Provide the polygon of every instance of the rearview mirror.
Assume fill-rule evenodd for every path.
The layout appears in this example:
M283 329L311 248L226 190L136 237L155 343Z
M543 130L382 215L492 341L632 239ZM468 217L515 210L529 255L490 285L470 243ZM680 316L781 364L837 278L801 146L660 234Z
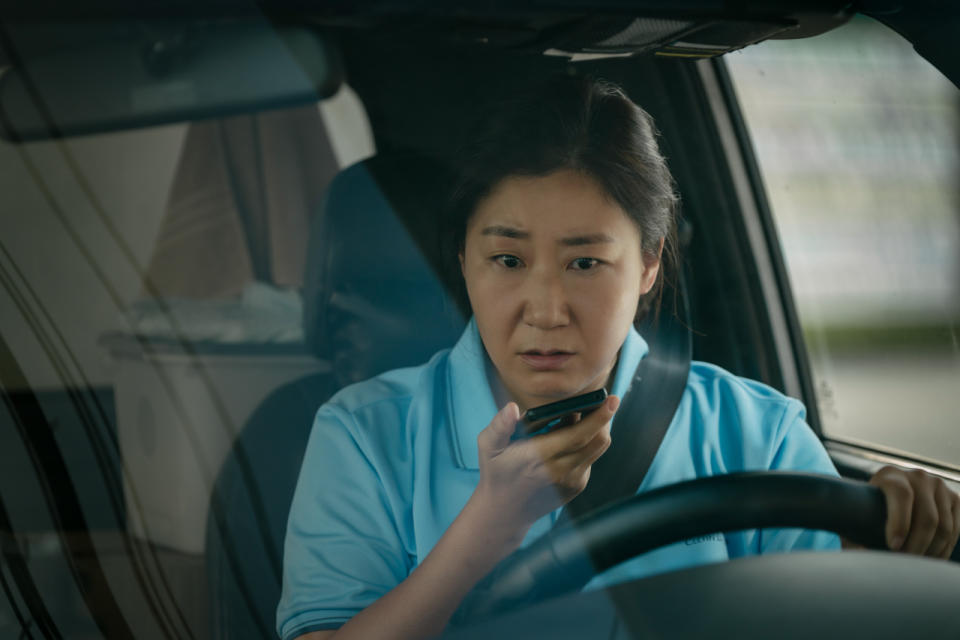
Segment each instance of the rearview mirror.
M57 24L6 24L7 36L0 41L8 67L0 79L0 137L16 142L104 132L312 103L334 94L342 79L337 53L314 29L275 26L262 20L152 22L136 21Z

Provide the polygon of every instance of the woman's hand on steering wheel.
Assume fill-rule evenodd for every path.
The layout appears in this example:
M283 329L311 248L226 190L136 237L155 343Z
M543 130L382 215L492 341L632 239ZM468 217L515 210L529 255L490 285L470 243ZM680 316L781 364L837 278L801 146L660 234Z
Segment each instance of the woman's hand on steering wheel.
M589 479L591 466L607 449L611 443L609 424L619 404L619 398L610 395L603 405L577 422L544 434L522 439L513 439L519 416L519 408L513 401L503 407L478 437L480 480L473 496L489 506L499 525L525 532L537 519L568 502L585 488Z
M920 470L907 471L891 466L886 466L873 475L869 483L883 490L887 502L886 540L889 548L896 551L942 558L949 558L960 537L960 496L950 490L942 479Z

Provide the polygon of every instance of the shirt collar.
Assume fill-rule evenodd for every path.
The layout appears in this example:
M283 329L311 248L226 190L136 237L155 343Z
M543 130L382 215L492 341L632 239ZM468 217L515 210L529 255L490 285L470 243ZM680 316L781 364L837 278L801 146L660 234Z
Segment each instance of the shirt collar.
M462 468L475 470L479 468L478 459L477 437L498 411L486 373L486 352L479 335L475 319L471 319L449 356L447 408L457 464ZM620 351L612 389L613 394L623 398L633 381L634 373L642 358L647 355L649 348L642 336L632 326Z

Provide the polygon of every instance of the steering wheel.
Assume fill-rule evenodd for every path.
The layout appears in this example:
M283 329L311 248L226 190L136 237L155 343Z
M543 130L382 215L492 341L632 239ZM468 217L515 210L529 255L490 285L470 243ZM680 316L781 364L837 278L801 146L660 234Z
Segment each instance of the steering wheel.
M578 591L595 575L627 559L666 544L715 532L771 527L796 527L832 531L867 547L883 548L886 507L882 491L865 483L809 474L774 472L749 472L694 480L651 491L608 506L555 530L509 557L466 598L443 637L452 640L486 640L494 636L555 639L604 637L609 639L733 637L824 638L866 637L896 640L908 637L951 640L960 637L960 619L956 607L956 594L960 592L960 568L956 564L899 553L859 552L805 552L764 555L693 567L586 592Z
M865 483L812 474L773 472L745 472L692 480L643 493L591 512L579 520L557 528L530 545L508 557L466 597L451 621L454 626L499 614L582 589L592 577L635 556L667 544L712 533L771 527L792 527L832 531L856 543L875 549L885 549L884 530L887 509L881 490Z

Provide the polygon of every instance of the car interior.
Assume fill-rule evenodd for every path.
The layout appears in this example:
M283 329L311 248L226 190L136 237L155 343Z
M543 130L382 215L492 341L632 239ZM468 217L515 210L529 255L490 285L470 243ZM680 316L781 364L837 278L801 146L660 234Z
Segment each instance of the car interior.
M3 542L1 630L21 637L274 638L287 513L317 406L343 387L398 367L418 365L456 341L468 318L458 273L444 258L439 221L464 143L490 106L553 74L581 74L613 81L653 116L681 198L682 266L660 315L640 324L652 350L673 362L706 361L805 401L809 425L824 439L814 379L775 223L724 55L770 39L811 38L842 27L859 11L891 26L955 84L960 70L950 47L960 14L937 3L753 2L437 3L364 2L166 3L161 7L102 0L85 7L9 8L0 24L0 159L39 186L2 217L12 240L50 226L57 239L24 255L2 246L3 321L0 325L0 532ZM630 637L784 633L787 637L914 634L921 623L924 637L956 637L960 623L948 603L960 584L957 549L950 563L926 563L901 557L760 558L659 576L609 591L562 595L489 618L464 621L449 637ZM181 185L185 206L152 215L149 234L135 214L118 222L80 157L100 137L115 141L114 163L99 171L139 174L137 153L169 157L166 184ZM879 466L875 452L844 446L834 460L843 477L864 481ZM152 243L157 235L190 247L176 280L166 280ZM296 219L271 219L270 206L291 189L312 190ZM674 505L736 502L746 489L732 485L718 493L667 495ZM960 488L960 470L903 454L897 461L931 470ZM790 487L775 487L769 499L790 518L807 503L790 501ZM153 188L161 201L167 192L130 177L121 196L132 204ZM310 172L299 175L309 126L321 151ZM884 585L916 574L915 595L903 603ZM348 154L336 136L365 128L369 140ZM242 312L212 299L217 286L249 304ZM253 256L228 263L226 239L235 237ZM237 229L219 226L223 200L236 209ZM122 147L129 132L142 132L143 152ZM31 284L32 269L47 273L57 287ZM196 304L183 292L207 286L209 299ZM83 268L63 268L67 251L81 254ZM218 157L188 155L191 139L203 153L218 144ZM96 294L69 282L73 274L96 283ZM674 353L665 334L680 331L685 345ZM272 280L277 289L250 289L248 280Z

